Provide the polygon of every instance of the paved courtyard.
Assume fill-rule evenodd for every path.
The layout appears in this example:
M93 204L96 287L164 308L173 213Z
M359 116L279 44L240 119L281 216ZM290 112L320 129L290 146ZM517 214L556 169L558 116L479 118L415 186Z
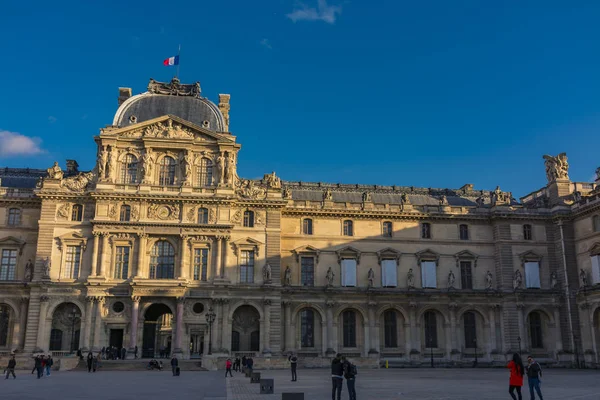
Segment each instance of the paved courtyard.
M0 398L10 400L46 400L51 399L72 400L76 399L99 400L139 399L143 400L191 398L195 400L280 400L282 392L304 392L306 400L331 399L329 371L325 370L298 370L298 382L290 382L289 371L277 370L273 371L261 371L264 378L275 378L275 395L259 395L259 384L249 384L249 379L236 373L225 381L224 372L183 371L181 377L172 377L170 371L157 372L153 371L134 372L124 371L107 371L90 374L83 372L54 372L50 378L37 379L25 371L19 371L18 379L0 380ZM501 369L392 369L388 370L360 370L357 382L357 399L362 400L420 399L431 400L497 400L510 400L507 390L508 372ZM600 371L547 370L542 388L546 400L556 399L567 400L600 400L600 387L597 383L600 376ZM344 384L342 399L348 400L347 390ZM529 393L524 393L524 399L529 400Z

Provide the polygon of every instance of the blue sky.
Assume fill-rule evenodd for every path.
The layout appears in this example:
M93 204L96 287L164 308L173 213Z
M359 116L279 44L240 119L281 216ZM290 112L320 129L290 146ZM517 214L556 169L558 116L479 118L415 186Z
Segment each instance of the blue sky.
M111 121L117 106L118 86L132 87L135 94L144 91L149 78L169 81L174 70L162 65L162 60L176 53L178 43L182 45L180 78L185 82L201 81L203 94L216 102L218 93L231 93L231 129L242 145L238 170L243 177L258 177L273 170L284 179L292 180L458 188L467 182L487 191L498 185L520 197L546 184L542 155L568 152L572 180L591 181L599 164L600 96L600 2L543 2L327 0L192 1L7 2L0 16L0 32L4 62L0 63L3 93L0 97L0 166L48 168L54 160L77 159L83 169L93 168L96 151L92 136Z

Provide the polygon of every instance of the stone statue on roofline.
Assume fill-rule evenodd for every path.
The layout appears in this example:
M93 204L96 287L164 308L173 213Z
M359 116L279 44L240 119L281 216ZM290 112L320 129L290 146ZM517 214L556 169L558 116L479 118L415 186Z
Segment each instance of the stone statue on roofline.
M544 155L543 157L545 161L546 175L549 184L559 179L569 180L568 172L569 166L567 159L566 153L563 152L556 156Z
M63 175L64 175L62 170L58 164L58 162L54 162L53 166L47 169L48 177L52 179L63 179Z

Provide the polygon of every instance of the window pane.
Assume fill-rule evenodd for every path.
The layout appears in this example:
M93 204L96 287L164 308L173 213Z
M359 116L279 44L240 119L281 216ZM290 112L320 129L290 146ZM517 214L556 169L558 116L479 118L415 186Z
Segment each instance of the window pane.
M314 347L314 314L313 310L307 309L302 310L300 315L301 319L301 347Z
M356 320L355 311L343 311L343 347L356 347Z
M71 220L74 221L82 221L82 216L83 206L79 205L75 204L77 205L73 205L72 210L72 216Z
M394 348L398 347L397 338L397 312L393 310L389 310L384 313L384 344L386 348Z
M198 223L201 224L208 224L209 222L209 210L206 208L199 208L198 211Z
M529 316L530 327L530 331L531 347L534 348L543 348L543 337L541 315L537 312L532 312Z
M473 288L472 281L472 273L471 262L469 261L461 261L460 263L461 275L461 288L464 289L471 289Z
M15 280L16 267L17 259L17 250L8 249L4 249L2 252L0 262L0 280Z
M175 259L174 248L168 241L159 241L152 247L150 270L150 279L174 279Z
M131 154L127 154L124 159L121 165L120 182L126 184L136 183L137 179L137 160L135 156Z
M207 273L208 253L208 249L194 249L194 264L193 279L196 280L207 281Z
M312 235L313 233L313 223L312 219L308 219L308 218L303 220L303 234Z
M303 286L314 286L314 257L301 257L301 281Z
M421 233L421 237L425 239L427 239L431 238L431 228L429 223L423 223L421 226L422 231Z
M464 324L465 346L467 348L477 348L476 339L477 341L476 332L476 318L474 312L468 312L464 314Z
M436 265L436 261L421 261L422 281L422 288L437 288Z
M62 278L71 279L77 279L79 272L80 264L81 246L67 246L66 253L65 264L62 273Z
M254 213L255 212L248 210L244 212L243 225L245 227L254 227Z
M382 260L382 287L397 287L397 279L396 260Z
M356 259L344 259L341 261L342 277L342 286L352 287L356 286Z
M460 233L460 239L463 240L468 240L469 238L468 226L463 224L462 223L459 227Z
M523 232L525 241L526 240L532 240L532 229L531 225L527 225L529 224L523 226Z
M539 262L525 262L525 279L527 288L540 288L540 281Z
M21 223L21 210L17 208L11 208L10 210L9 208L8 219L8 225L15 226L20 225Z
M198 186L211 186L213 183L213 172L212 161L206 158L202 158L201 165L197 168L197 172Z
M130 221L130 217L131 211L130 206L126 205L122 205L120 211L120 221L125 222Z
M128 277L129 262L130 248L129 246L117 246L116 249L115 265L115 269L114 278L117 279L127 279Z
M160 169L159 180L160 185L174 185L175 179L175 174L176 164L174 159L170 157L164 157L161 161Z
M247 283L254 283L254 251L242 251L241 254L240 277L240 282Z
M343 224L343 235L346 236L353 236L353 222L349 220L345 220Z
M384 222L383 225L383 236L386 237L392 237L392 223L390 222Z
M428 348L438 348L437 339L437 321L435 313L430 311L424 313L425 340L426 346Z
M600 255L596 255L591 257L592 271L592 284L595 284L600 283Z

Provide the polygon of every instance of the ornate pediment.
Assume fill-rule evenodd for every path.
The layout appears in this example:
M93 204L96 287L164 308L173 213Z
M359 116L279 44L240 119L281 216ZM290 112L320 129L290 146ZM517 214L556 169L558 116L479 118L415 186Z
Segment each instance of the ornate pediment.
M523 265L526 262L537 262L541 261L542 257L542 256L538 254L533 251L527 251L518 255Z
M336 251L336 253L338 257L338 262L341 262L342 259L347 258L355 258L358 265L360 263L361 251L351 246L346 246Z
M460 265L460 261L471 261L473 262L473 266L476 267L477 265L478 255L468 250L464 250L455 254L454 256L456 260L456 266L459 267Z
M418 264L420 265L422 261L433 261L438 262L440 257L441 256L437 253L429 249L425 249L425 250L415 253L415 255L417 258Z
M258 254L260 247L264 245L264 243L249 237L245 238L240 239L230 242L236 254L236 255L240 256L239 255L240 250L254 250Z
M82 246L82 251L85 251L87 244L88 238L76 232L71 232L60 236L56 238L58 249L62 250L65 245L78 245Z
M590 251L590 256L593 256L600 255L600 242L599 242L597 243L596 243L590 248L589 253Z
M401 252L394 249L388 247L377 252L378 259L378 263L381 265L382 260L387 259L394 259L399 265L399 261L401 256Z
M294 253L294 254L298 263L300 259L300 256L305 255L314 256L315 258L316 263L318 263L320 252L320 250L314 247L309 245L304 245L306 246L301 246L291 251Z
M7 236L9 237L1 238L0 241L0 246L8 246L17 247L19 250L19 255L21 255L26 242L22 240L12 236Z

